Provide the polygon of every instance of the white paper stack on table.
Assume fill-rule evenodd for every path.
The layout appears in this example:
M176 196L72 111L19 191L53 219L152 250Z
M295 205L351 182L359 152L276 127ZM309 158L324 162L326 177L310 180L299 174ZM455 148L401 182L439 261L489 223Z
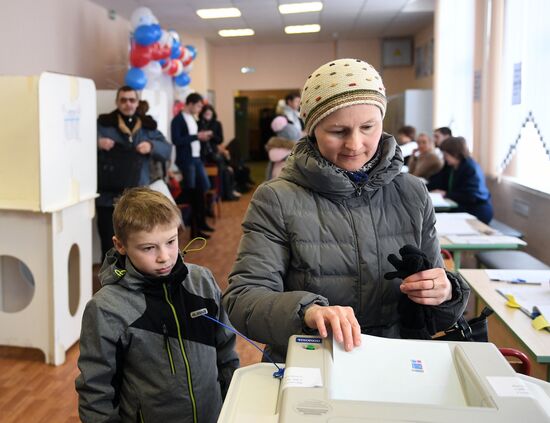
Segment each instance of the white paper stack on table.
M476 220L476 217L468 213L436 213L436 222L435 227L439 236L460 235L481 235L467 220Z

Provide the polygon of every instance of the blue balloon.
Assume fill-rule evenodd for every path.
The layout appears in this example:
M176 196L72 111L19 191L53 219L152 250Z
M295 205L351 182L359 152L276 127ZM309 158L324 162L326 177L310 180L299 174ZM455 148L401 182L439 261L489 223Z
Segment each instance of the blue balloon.
M184 72L179 75L175 77L174 78L174 82L179 86L184 87L190 84L191 80L191 79L187 73Z
M161 67L165 67L166 63L167 65L168 59L160 59L159 62L161 66Z
M125 78L125 84L131 87L136 90L142 90L146 86L147 82L147 77L143 70L139 68L132 67L127 71Z
M178 59L181 55L181 43L175 40L174 39L171 50L171 56L169 56L173 59Z
M192 45L186 45L185 47L188 49L191 54L193 60L195 60L197 53L196 48Z
M140 25L135 29L134 36L135 41L139 44L144 46L148 46L153 44L160 39L161 33L160 28L155 28L159 25Z

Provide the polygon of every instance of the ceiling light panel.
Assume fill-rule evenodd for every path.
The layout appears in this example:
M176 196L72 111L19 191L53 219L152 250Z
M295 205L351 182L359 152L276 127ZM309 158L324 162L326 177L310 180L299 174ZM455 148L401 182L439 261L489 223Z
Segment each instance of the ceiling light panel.
M280 14L291 14L300 13L317 12L323 10L323 4L320 2L305 2L303 3L297 3L281 4L278 6Z
M200 9L196 11L197 15L203 19L212 19L227 18L240 17L242 12L237 8L214 8L210 9Z
M246 36L250 36L254 35L254 30L250 29L251 28L248 28L244 29L225 29L218 31L218 34L223 37L235 37Z
M318 24L312 24L308 25L300 25L286 26L285 29L285 33L290 34L314 33L320 31L320 25Z

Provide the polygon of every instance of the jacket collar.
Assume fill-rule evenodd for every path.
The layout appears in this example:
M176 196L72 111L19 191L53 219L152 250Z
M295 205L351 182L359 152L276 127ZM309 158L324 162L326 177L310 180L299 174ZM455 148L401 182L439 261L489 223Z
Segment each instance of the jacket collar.
M369 172L369 178L365 185L359 189L346 175L344 171L323 159L319 157L319 153L312 140L307 137L297 143L282 172L281 177L320 194L331 199L340 200L361 195L362 191L373 191L389 183L400 173L403 162L402 154L393 136L383 133L379 143L380 158L378 162Z

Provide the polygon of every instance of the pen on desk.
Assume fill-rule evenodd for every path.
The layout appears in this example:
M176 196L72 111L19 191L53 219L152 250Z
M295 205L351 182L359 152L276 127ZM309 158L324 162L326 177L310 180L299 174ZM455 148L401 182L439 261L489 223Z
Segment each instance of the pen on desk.
M514 278L516 279L491 279L492 281L496 281L503 282L511 284L516 284L535 285L542 285L542 282L534 282L528 281L524 279L518 278Z

